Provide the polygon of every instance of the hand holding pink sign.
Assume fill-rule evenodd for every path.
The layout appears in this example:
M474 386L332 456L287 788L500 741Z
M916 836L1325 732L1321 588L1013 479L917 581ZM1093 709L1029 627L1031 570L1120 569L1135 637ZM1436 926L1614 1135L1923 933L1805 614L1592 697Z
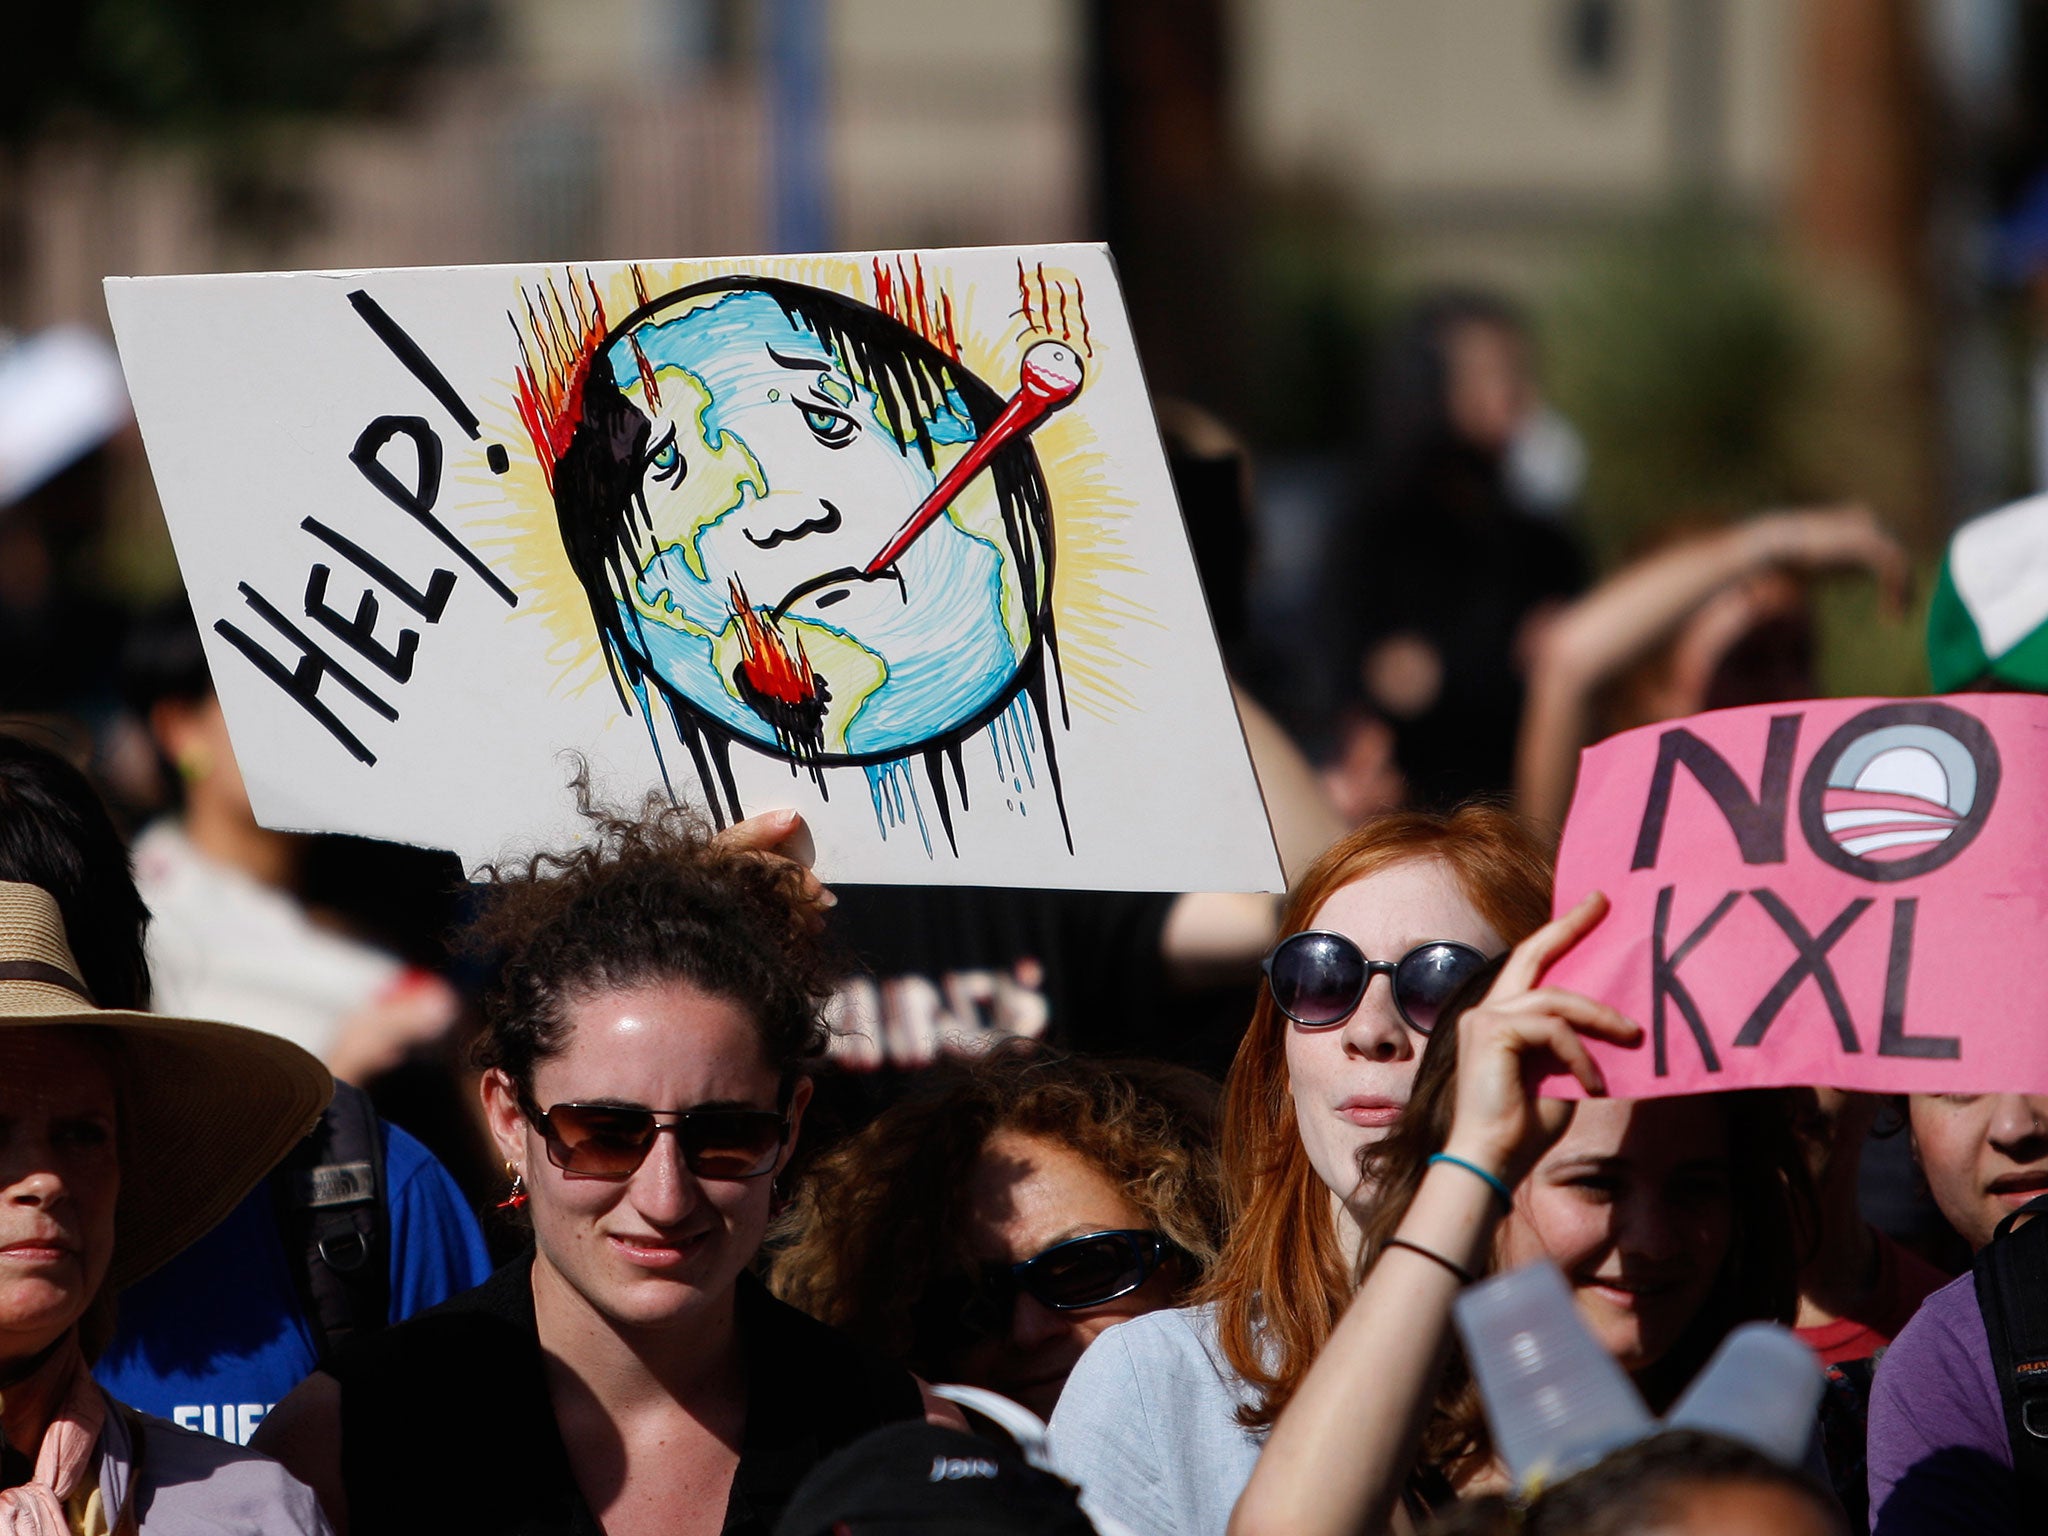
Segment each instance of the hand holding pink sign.
M1979 694L1951 699L1826 701L1721 711L1627 733L1586 752L1559 859L1555 899L1560 912L1596 887L1613 901L1610 917L1545 976L1547 986L1582 991L1643 1023L1647 1049L1628 1053L1596 1048L1612 1095L1637 1097L1738 1087L1813 1084L1880 1092L2048 1092L2048 1006L2033 979L2030 952L2048 901L2048 763L2035 745L2048 730L2048 698ZM1545 1091L1573 1098L1583 1090L1559 1077Z
M1607 1092L1604 1074L1588 1045L1596 1040L1627 1047L1640 1044L1642 1029L1611 1007L1580 994L1543 983L1557 961L1597 929L1609 911L1605 898L1594 892L1522 941L1511 953L1482 1001L1459 1016L1457 1082L1453 1121L1445 1152L1455 1161L1494 1172L1512 1188L1570 1124L1570 1106L1544 1102L1534 1090L1547 1062L1561 1065L1582 1092L1599 1095Z

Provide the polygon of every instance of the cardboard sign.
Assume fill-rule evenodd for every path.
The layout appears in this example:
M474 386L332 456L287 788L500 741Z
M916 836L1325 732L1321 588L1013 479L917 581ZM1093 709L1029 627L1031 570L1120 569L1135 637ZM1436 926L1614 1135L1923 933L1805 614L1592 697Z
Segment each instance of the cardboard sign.
M1734 709L1635 730L1586 751L1558 862L1556 900L1560 912L1598 888L1614 903L1603 923L1551 971L1547 982L1601 998L1644 1026L1648 1037L1636 1050L1594 1047L1617 1098L1751 1086L1824 1085L1881 1092L2048 1092L2048 989L2040 975L2042 921L2048 914L2048 697L1987 693L1939 699L1831 701Z
M1280 889L1279 866L1219 660L1111 267L1099 246L752 259L108 280L107 297L139 420L251 799L264 823L451 847L472 861L577 835L566 749L585 755L604 798L631 806L652 786L724 820L792 804L812 822L822 873L841 880L1167 889Z

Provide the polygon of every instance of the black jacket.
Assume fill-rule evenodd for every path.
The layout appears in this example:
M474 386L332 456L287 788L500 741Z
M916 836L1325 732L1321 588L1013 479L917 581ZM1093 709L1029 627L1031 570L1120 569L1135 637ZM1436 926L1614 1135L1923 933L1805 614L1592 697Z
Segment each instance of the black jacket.
M601 1536L601 1529L577 1487L548 1396L537 1339L529 1254L505 1266L484 1284L404 1323L351 1345L330 1369L342 1386L342 1470L352 1530L380 1535ZM737 1321L747 1378L748 1404L740 1456L722 1528L730 1536L767 1536L796 1485L818 1461L876 1426L922 1415L921 1394L909 1373L875 1360L839 1333L773 1298L754 1276L742 1274L736 1290Z

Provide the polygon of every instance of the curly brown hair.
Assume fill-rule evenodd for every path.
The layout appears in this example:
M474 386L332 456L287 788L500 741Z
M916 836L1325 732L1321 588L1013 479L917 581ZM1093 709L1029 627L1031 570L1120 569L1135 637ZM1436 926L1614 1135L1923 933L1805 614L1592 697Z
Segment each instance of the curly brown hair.
M935 1067L916 1091L814 1165L771 1239L770 1287L779 1297L931 1379L948 1379L952 1357L965 1341L960 1330L961 1283L976 1269L964 1246L968 1171L993 1135L1005 1131L1044 1137L1088 1159L1181 1251L1181 1289L1190 1288L1214 1259L1220 1242L1221 1208L1216 1142L1217 1086L1196 1072L1159 1063L1075 1057L1016 1041L979 1057Z
M674 979L744 1006L758 1027L765 1058L788 1086L825 1048L827 1033L820 1014L836 975L806 892L806 873L789 859L720 845L697 815L651 794L639 818L624 817L592 804L581 772L575 784L590 833L578 847L491 867L486 910L470 931L471 944L501 956L497 974L481 1000L485 1027L475 1054L480 1067L505 1071L522 1093L529 1093L535 1065L565 1048L568 1004L591 993Z

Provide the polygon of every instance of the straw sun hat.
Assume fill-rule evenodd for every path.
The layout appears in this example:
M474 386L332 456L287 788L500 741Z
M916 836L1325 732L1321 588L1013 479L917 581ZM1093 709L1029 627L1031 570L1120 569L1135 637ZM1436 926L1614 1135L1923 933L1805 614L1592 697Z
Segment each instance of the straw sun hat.
M0 1029L60 1025L107 1032L115 1048L121 1178L109 1286L118 1290L158 1267L221 1220L313 1126L332 1094L332 1078L316 1057L280 1038L243 1027L95 1007L79 974L54 897L36 885L0 881Z

